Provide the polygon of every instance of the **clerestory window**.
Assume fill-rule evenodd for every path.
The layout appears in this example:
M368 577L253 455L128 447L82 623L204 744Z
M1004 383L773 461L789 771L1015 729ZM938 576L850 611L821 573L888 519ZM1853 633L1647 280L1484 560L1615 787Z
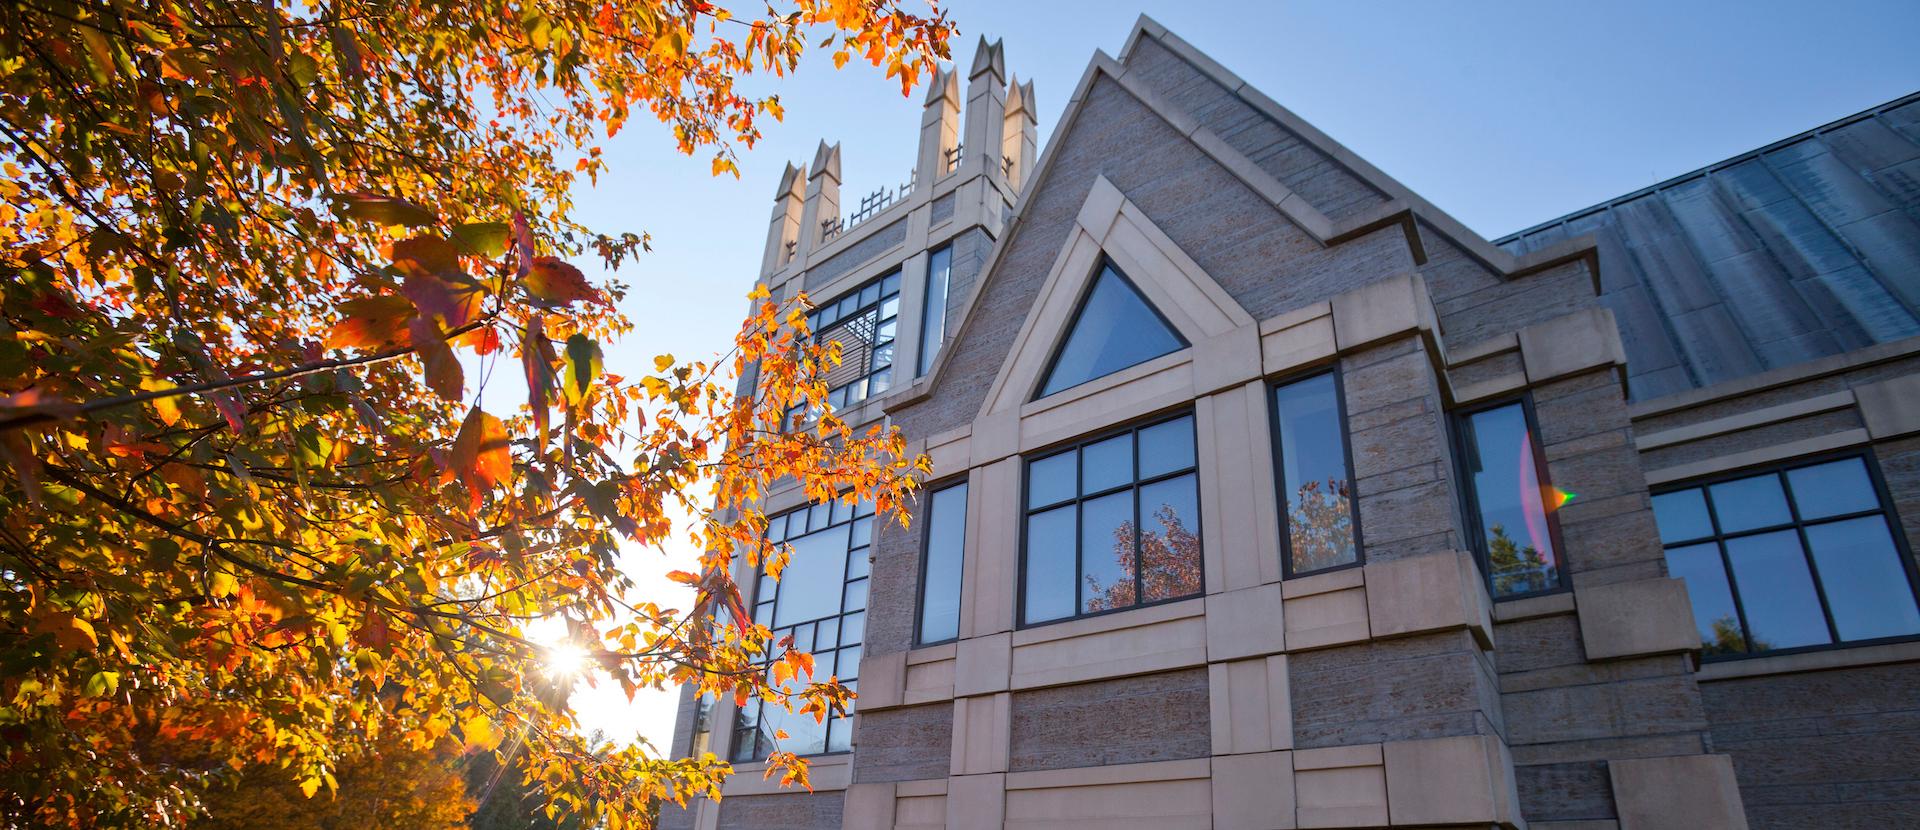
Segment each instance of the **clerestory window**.
M1067 336L1053 357L1036 397L1045 397L1182 349L1190 345L1112 264L1103 264L1069 325Z

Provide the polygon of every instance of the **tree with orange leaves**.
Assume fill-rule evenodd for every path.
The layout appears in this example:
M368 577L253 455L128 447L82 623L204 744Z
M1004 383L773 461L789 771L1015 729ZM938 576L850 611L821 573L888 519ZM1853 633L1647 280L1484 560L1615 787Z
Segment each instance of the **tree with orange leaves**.
M948 52L945 15L908 13L894 0L781 0L746 18L704 0L310 0L294 3L205 0L21 0L0 7L0 675L0 826L153 827L185 821L227 770L270 764L306 797L329 797L345 762L390 739L419 751L450 743L485 752L507 741L550 809L605 828L645 826L657 804L716 792L729 767L712 756L677 760L581 738L572 712L533 681L546 654L527 628L563 620L572 646L626 690L677 683L823 715L851 692L822 680L785 695L756 667L771 659L805 672L806 656L782 652L743 612L725 566L736 555L779 562L754 501L774 480L797 478L816 499L870 499L893 515L926 467L892 431L855 432L830 414L797 430L782 417L792 405L826 409L823 376L839 356L806 338L804 309L758 294L730 355L693 363L662 355L644 378L605 374L601 346L630 327L614 306L628 288L590 282L570 260L595 255L612 269L646 248L644 235L599 233L571 219L571 186L608 171L595 143L641 111L668 125L681 151L712 153L714 172L727 172L781 103L740 93L740 77L793 71L808 47L871 62L908 89ZM676 510L696 517L682 535L706 554L674 577L698 588L693 608L669 609L638 595L614 566L618 547L667 541ZM775 753L769 772L804 785L805 764ZM486 380L512 374L526 385L486 397ZM465 373L511 360L519 372Z

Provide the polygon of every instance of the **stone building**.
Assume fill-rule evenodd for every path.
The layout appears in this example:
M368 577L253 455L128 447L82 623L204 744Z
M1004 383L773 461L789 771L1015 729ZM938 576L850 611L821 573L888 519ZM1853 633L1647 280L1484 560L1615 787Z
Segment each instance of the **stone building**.
M1413 827L1652 828L1920 826L1920 625L1912 553L1920 510L1920 99L1913 96L1495 242L1481 237L1144 17L1117 58L1095 54L1045 152L1036 156L1033 87L1009 79L998 43L929 86L914 180L842 218L838 146L781 179L760 278L778 296L814 297L816 329L847 347L835 403L854 424L890 419L936 464L910 531L785 491L767 499L775 534L796 549L786 580L754 587L756 615L858 689L857 715L824 724L686 699L673 749L735 759L724 800L666 814L667 826L710 828L1312 828ZM755 772L775 728L814 760L814 792L781 792Z

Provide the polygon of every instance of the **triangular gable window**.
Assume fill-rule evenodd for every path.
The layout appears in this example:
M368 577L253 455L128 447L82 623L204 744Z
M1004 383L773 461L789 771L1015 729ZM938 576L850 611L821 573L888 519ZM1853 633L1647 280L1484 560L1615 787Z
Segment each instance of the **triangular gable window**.
M1146 300L1128 280L1109 264L1104 264L1072 320L1067 338L1052 360L1037 397L1044 397L1184 348L1190 345Z

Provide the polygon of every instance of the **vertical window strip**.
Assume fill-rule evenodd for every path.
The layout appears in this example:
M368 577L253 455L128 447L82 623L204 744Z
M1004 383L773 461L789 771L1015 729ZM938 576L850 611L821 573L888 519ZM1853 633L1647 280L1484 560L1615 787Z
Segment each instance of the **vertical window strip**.
M924 297L921 332L915 378L926 375L943 345L949 295L952 258L951 246L944 246L930 254Z
M968 484L962 481L933 491L928 494L924 536L917 642L923 645L948 641L958 638L967 512Z
M1495 600L1552 592L1563 587L1555 511L1572 496L1551 485L1527 400L1523 399L1467 412L1458 418L1469 520L1474 524L1475 546Z
M856 691L863 646L869 575L869 553L875 519L872 502L847 503L838 500L786 512L769 520L767 541L796 547L780 581L761 573L755 591L754 622L771 627L774 646L788 636L794 637L794 648L813 654L816 680L838 677L845 686ZM851 750L852 707L820 724L810 716L790 713L755 699L742 706L735 717L731 758L735 763L756 760L776 750L812 755ZM837 537L844 540L839 550L837 603L833 611L800 619L789 618L796 603L816 602L819 598L793 586L816 583L821 575L795 571L817 564L818 560L802 557L801 546ZM787 688L797 690L808 681L803 677L789 682ZM787 739L775 740L776 731L788 732ZM811 548L809 555L826 549Z
M1282 501L1281 512L1287 576L1297 576L1357 564L1361 561L1361 548L1342 389L1337 372L1331 371L1277 385L1272 390L1276 467Z

